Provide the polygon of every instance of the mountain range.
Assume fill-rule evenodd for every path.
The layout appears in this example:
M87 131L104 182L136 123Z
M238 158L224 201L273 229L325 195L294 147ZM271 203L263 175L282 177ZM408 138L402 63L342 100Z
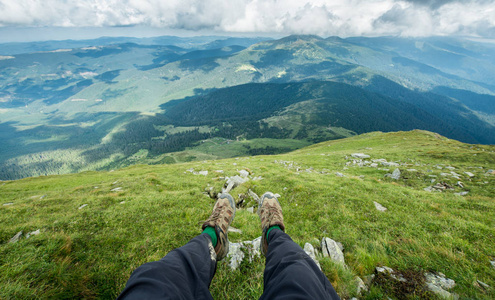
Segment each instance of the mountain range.
M40 43L13 43L0 45L0 161L0 179L15 179L30 176L115 168L137 163L171 163L192 160L285 152L317 142L345 137L366 132L426 129L466 143L495 144L495 44L485 41L444 37L424 38L348 38L308 36L289 36L281 39L206 37L183 38L173 37L145 38L106 38L82 41L52 41Z

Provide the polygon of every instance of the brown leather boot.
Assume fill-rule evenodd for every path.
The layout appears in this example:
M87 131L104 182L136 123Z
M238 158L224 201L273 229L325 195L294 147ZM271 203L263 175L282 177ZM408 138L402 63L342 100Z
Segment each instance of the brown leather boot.
M273 226L278 225L285 233L285 226L283 222L283 218L282 209L278 200L272 192L266 192L261 198L258 209L258 214L260 218L262 231L261 246L261 251L265 256L268 248L267 238L266 235L269 228Z
M203 223L202 227L203 231L206 227L214 227L217 237L217 244L215 250L217 256L216 260L218 261L223 259L227 254L229 250L228 229L234 218L236 209L235 202L233 198L229 193L223 193L219 194L211 215L208 220Z

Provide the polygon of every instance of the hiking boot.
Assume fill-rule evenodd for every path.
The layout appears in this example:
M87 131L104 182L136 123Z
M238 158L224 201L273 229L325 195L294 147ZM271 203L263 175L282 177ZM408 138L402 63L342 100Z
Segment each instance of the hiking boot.
M230 194L226 193L219 194L211 215L208 220L203 223L202 227L203 231L207 226L214 228L217 236L217 244L215 247L215 251L217 256L216 260L218 261L223 259L227 254L229 250L228 229L230 225L234 218L236 209L235 202L233 198Z
M266 235L269 228L273 226L278 225L285 233L285 226L283 222L283 218L282 209L277 198L270 192L266 192L261 198L258 209L257 211L261 221L262 234L261 243L261 251L265 256L268 248L267 236Z

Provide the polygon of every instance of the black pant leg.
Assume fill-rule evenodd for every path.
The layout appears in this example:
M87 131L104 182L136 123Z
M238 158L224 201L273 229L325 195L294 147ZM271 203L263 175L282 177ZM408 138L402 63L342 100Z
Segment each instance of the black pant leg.
M292 241L289 235L278 229L274 229L269 233L268 240L268 248L266 256L266 264L264 274L264 292L260 299L340 299L329 281L316 264L304 251L299 245Z
M209 286L216 270L216 255L209 235L205 234L201 234L191 240L185 245L170 252L166 256L160 260L144 264L138 268L133 272L124 289L117 299L213 299L209 291Z

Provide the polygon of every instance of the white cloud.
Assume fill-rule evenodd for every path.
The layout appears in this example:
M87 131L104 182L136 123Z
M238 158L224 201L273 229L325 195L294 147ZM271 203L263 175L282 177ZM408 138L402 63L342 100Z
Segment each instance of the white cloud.
M139 0L0 0L0 26L26 26L93 27L142 25L162 28L196 30L211 30L223 32L253 32L264 33L336 35L341 36L367 36L390 35L415 36L459 34L477 36L493 36L495 32L495 10L492 0L306 0Z

